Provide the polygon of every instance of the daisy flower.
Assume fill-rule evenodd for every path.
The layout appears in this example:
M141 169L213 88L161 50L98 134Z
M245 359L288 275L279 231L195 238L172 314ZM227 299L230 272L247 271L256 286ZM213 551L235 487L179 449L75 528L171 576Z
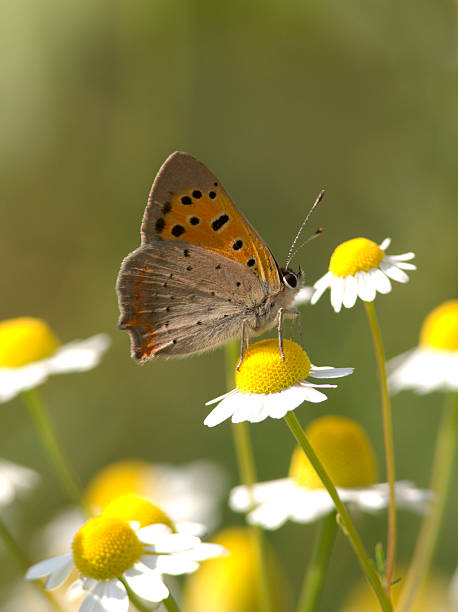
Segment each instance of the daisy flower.
M282 361L277 339L268 339L250 345L245 353L240 369L235 371L236 388L228 393L208 402L205 405L218 404L207 417L203 423L212 428L230 417L233 423L248 421L253 423L261 421L268 417L279 419L284 417L288 411L292 411L305 401L316 403L326 400L327 396L316 387L335 388L336 385L311 383L307 377L322 379L343 377L352 373L354 368L336 368L328 366L319 367L312 365L305 351L297 344L290 340L284 340L285 361Z
M28 468L16 464L0 458L0 507L7 505L13 501L15 497L34 488L38 483L40 478L38 473Z
M146 461L131 459L113 463L100 470L88 484L85 494L86 505L97 515L112 499L126 493L134 493L148 499L159 506L175 521L198 521L206 525L208 529L214 528L220 520L219 510L222 498L226 491L226 475L220 467L208 461L197 461L179 466L151 463Z
M443 303L432 311L426 318L420 332L419 346L391 360L388 364L390 389L394 392L409 388L419 393L426 393L438 390L458 391L458 300L450 300Z
M228 527L216 535L213 541L228 550L230 554L207 561L195 573L188 577L183 590L183 612L260 612L263 608L259 589L255 587L259 580L259 551L251 530L245 527ZM285 573L272 548L267 546L267 572L273 610L283 611L291 608L290 595Z
M76 341L60 346L56 337L45 322L39 319L23 317L6 320L0 323L0 403L8 401L20 393L41 384L52 374L76 371L84 371L94 368L99 362L101 356L110 343L107 335L99 334L83 341Z
M416 266L407 262L414 257L414 253L411 252L395 256L388 256L385 252L392 240L388 237L379 245L368 239L359 237L342 243L335 249L331 257L328 272L314 284L315 292L310 302L314 305L329 287L331 291L331 303L336 313L340 312L342 305L351 309L355 304L358 297L365 302L374 301L377 291L383 294L391 292L391 279L405 284L409 279L404 270L415 270Z
M325 416L312 422L305 431L306 436L336 487L342 501L367 512L375 512L386 507L389 502L389 489L387 483L378 483L375 454L369 440L364 431L356 422L342 416ZM288 478L255 484L251 490L243 486L234 487L230 495L230 507L236 511L249 512L248 521L253 524L258 524L268 529L277 529L288 520L300 523L312 522L335 510L334 504L302 449L297 447L292 457ZM410 482L396 482L396 503L399 508L404 508L420 513L426 513L431 496L429 491L419 490Z
M64 582L74 567L80 572L80 578L70 587L69 596L86 595L79 610L127 612L129 605L129 600L125 584L139 597L150 602L159 602L169 597L169 590L163 580L163 574L178 575L195 571L202 560L224 554L225 550L220 545L201 542L195 534L200 526L188 524L179 528L158 508L149 502L136 496L128 495L112 501L100 516L91 518L78 530L73 539L71 552L36 564L27 571L26 578L30 580L47 577L45 589L55 589Z

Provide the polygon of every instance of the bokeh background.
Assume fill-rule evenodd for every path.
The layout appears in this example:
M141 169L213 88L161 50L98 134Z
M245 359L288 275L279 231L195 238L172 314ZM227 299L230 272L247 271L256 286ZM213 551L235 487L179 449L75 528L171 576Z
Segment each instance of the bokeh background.
M141 367L130 358L128 334L117 330L116 277L122 258L138 246L140 223L150 185L163 160L176 149L190 152L209 165L282 263L297 229L319 190L326 187L327 195L307 231L323 225L326 233L302 250L295 263L305 269L310 285L326 271L331 250L340 242L361 235L378 241L392 236L391 254L415 250L418 269L405 287L395 283L391 294L375 300L388 356L394 356L416 344L421 321L432 308L456 294L458 89L455 3L448 0L373 1L233 0L50 1L19 0L1 3L0 23L2 200L0 206L0 319L28 315L46 318L63 342L103 331L112 337L112 346L100 366L92 372L51 378L42 390L67 451L84 484L108 462L128 457L178 464L201 458L212 459L227 470L231 485L239 482L229 423L211 430L204 427L205 401L225 391L223 350L186 360L153 362ZM376 367L363 306L334 315L327 296L314 307L302 307L307 350L317 364L354 365L355 375L341 381L324 406L303 405L296 413L303 424L325 413L345 414L362 422L375 445L383 475L382 433ZM18 398L1 407L0 455L44 473L42 486L15 510L17 534L26 550L34 532L66 503ZM443 399L439 394L421 397L402 392L393 402L398 477L426 486ZM252 428L260 479L284 476L294 444L283 422L266 421ZM289 525L269 536L298 590L316 527ZM321 610L336 611L344 595L360 575L356 559L342 535L333 555ZM456 566L458 480L455 474L434 563L448 577ZM399 558L408 562L420 521L405 512L399 519ZM357 522L369 550L385 535L384 518L359 517ZM2 554L2 602L18 574L17 567ZM224 509L225 524L241 523L243 519Z

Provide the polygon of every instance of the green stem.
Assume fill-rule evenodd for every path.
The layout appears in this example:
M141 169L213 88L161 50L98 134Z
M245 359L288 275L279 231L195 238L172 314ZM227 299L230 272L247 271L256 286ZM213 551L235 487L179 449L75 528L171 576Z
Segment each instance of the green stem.
M151 612L151 608L147 605L143 603L143 602L130 587L127 582L125 578L121 576L117 579L124 585L125 589L126 589L129 600L136 609L140 612Z
M21 548L5 524L0 519L0 536L11 556L14 557L23 574L25 574L27 570L31 565L27 559ZM37 580L33 582L34 586L39 590L42 596L46 598L51 607L58 612L63 612L62 608L51 593L45 589L43 582Z
M179 608L176 602L170 593L168 598L162 602L167 610L169 612L180 612Z
M311 561L308 566L301 592L297 608L297 612L313 612L316 608L321 594L328 565L338 529L335 510L321 520L320 530L316 538L315 545Z
M256 470L248 423L244 422L232 425L233 438L241 481L250 491L257 480ZM258 586L262 612L273 612L270 596L266 556L266 545L263 531L259 526L251 525L250 528L256 545L259 571L259 582ZM226 378L228 391L234 387L234 364L238 362L240 348L237 342L233 342L225 346L226 364Z
M383 420L384 441L386 472L389 489L388 526L385 581L385 589L388 596L390 596L391 585L395 561L396 545L396 511L395 488L395 466L393 436L391 409L387 381L384 352L380 329L377 319L374 306L372 302L365 302L366 309L374 344L378 367Z
M414 603L419 590L428 572L440 530L449 488L456 450L458 431L458 393L450 393L447 397L447 404L444 409L437 439L432 471L430 488L434 492L435 497L431 512L424 518L413 556L413 561L409 569L399 603L399 612L408 612Z
M59 443L49 416L48 416L45 405L36 389L32 389L21 393L29 413L41 439L43 445L56 472L62 486L72 503L78 506L82 506L82 490L76 475L70 466L63 450Z
M392 612L392 606L390 600L386 594L370 559L367 554L363 544L355 528L347 510L342 502L330 477L315 453L293 411L289 411L284 418L291 431L312 465L332 499L340 516L340 520L345 528L345 532L359 560L361 566L366 576L377 596L384 612Z

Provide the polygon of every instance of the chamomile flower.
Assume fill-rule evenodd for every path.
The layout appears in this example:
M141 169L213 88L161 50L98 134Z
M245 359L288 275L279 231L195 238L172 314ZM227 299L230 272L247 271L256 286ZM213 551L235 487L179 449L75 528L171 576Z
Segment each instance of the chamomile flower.
M233 423L248 421L253 423L261 421L268 417L279 419L284 417L288 411L293 410L305 401L316 403L326 400L327 396L316 388L335 388L337 385L323 384L316 384L309 381L308 377L322 379L343 377L352 373L354 368L336 368L328 366L319 367L312 365L305 351L297 344L290 340L284 340L285 361L282 361L277 340L270 339L254 343L248 347L239 370L234 372L237 388L209 402L205 405L218 404L206 418L204 422L207 426L212 427L231 417Z
M385 253L392 239L387 238L379 245L369 239L358 237L340 244L334 251L330 260L328 272L314 284L315 292L311 300L311 304L315 304L326 290L330 287L331 295L331 303L336 313L340 312L342 305L351 309L355 304L358 297L365 302L370 302L374 300L377 292L387 295L391 290L391 284L390 279L405 283L410 279L404 270L415 270L416 266L407 262L414 257L414 253L411 252L395 256L390 256Z
M83 341L76 341L60 346L59 341L45 322L39 319L23 317L0 322L0 403L8 401L20 393L41 384L52 374L76 371L84 371L94 368L99 362L101 356L109 344L109 337L104 334L99 334Z
M226 491L226 476L220 467L208 461L197 461L179 466L155 463L132 459L115 462L107 466L98 472L88 484L85 494L86 505L97 515L114 498L127 493L133 493L146 498L163 508L173 521L198 521L206 525L208 529L214 528L220 520L219 509L222 498Z
M369 440L364 431L356 422L342 416L325 416L314 421L306 428L305 433L318 457L325 467L337 490L342 501L362 510L371 513L385 508L389 502L389 489L387 483L378 483L375 455ZM288 520L300 523L312 522L329 513L335 509L334 503L302 449L298 447L294 452L290 466L289 477L257 484L250 490L242 485L233 489L230 496L230 505L233 510L248 512L248 522L258 524L268 529L277 529ZM397 482L395 486L396 490L396 503L399 508L404 508L420 513L426 513L431 496L430 492L418 489L409 482Z
M251 530L245 527L228 527L216 535L213 541L228 550L230 554L206 561L195 573L188 577L184 587L182 608L183 612L263 612L264 608L259 589L255 586L259 583L259 552L255 537ZM273 551L266 541L267 578L273 610L282 611L290 609L290 598L289 587L283 569Z
M102 515L90 519L78 530L73 539L71 552L36 564L28 570L26 577L31 580L47 577L45 589L55 589L64 582L75 566L81 576L69 589L70 596L84 594L85 598L79 610L127 612L129 605L129 599L124 582L139 597L151 602L159 602L169 597L169 591L163 580L162 574L178 575L196 571L199 562L225 553L223 547L216 544L202 543L195 534L197 526L187 525L187 533L182 533L161 510L146 500L128 495L111 502Z
M430 313L426 318L421 328L419 346L391 360L388 364L390 389L395 392L405 389L412 389L418 393L426 393L438 390L458 391L458 299L444 302Z
M38 473L31 469L24 467L0 458L0 507L7 505L13 501L18 496L33 489L38 483L40 478Z

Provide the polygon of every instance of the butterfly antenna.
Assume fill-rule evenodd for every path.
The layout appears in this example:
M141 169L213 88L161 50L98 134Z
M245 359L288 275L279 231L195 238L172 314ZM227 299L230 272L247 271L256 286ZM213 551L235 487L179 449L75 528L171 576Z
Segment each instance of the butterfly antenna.
M324 196L326 190L321 190L316 199L314 203L300 227L291 245L286 262L285 268L287 268L292 259L299 249L322 232L322 228L320 228L307 240L303 243L295 250L295 246L305 226L313 212L320 202Z

